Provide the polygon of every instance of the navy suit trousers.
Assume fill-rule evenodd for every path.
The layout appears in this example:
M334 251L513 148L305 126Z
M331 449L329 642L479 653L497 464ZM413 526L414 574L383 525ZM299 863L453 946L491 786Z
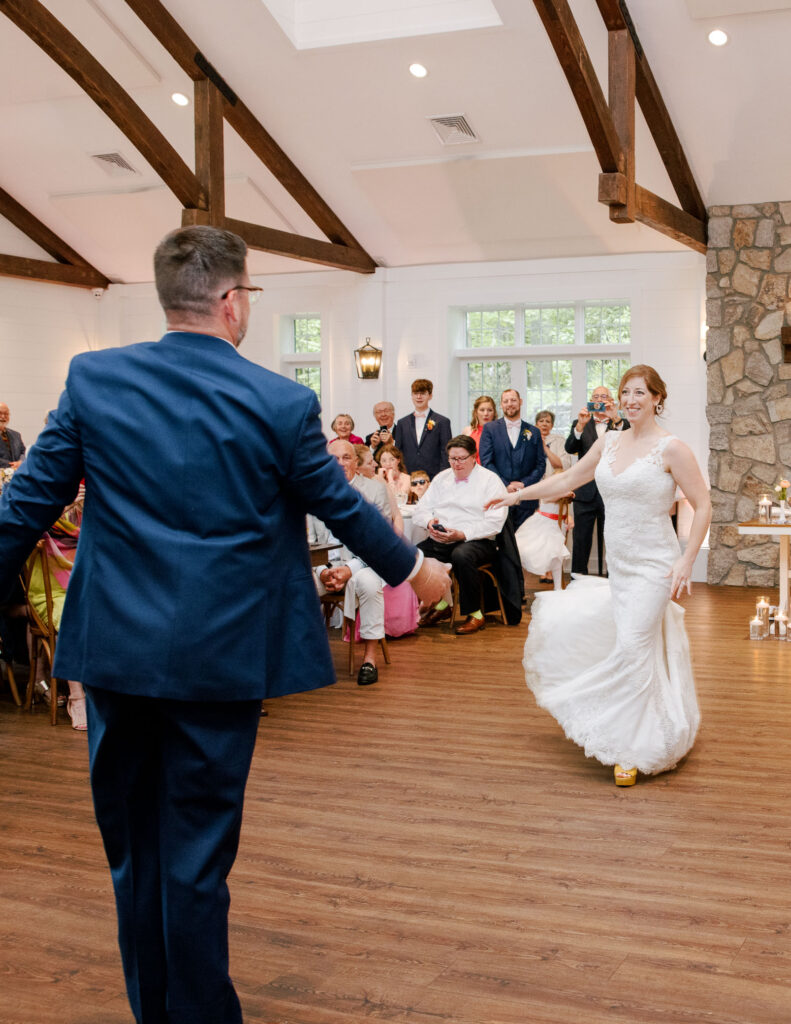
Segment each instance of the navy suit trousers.
M119 940L129 1000L138 1024L242 1024L241 1007L228 973L228 877L238 849L244 794L260 718L261 701L215 702L178 701L117 693L86 686L91 780L95 811L112 874L119 926Z

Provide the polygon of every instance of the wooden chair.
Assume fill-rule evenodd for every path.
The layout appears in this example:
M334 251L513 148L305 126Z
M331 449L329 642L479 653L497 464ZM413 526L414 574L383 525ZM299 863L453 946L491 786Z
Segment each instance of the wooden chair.
M25 710L32 711L33 695L40 656L42 652L49 668L51 725L56 726L57 719L58 679L52 675L57 632L53 623L54 613L49 562L46 541L42 539L38 541L26 565L22 582L27 604L28 628L31 639L30 671L25 698ZM30 581L37 564L40 565L46 601L46 623L29 598Z
M329 627L333 612L337 608L343 612L345 600L345 590L340 592L326 593L320 597L327 627ZM355 645L356 619L350 619L344 615L341 636L345 636L348 628L349 634L348 668L350 677L354 677L354 651ZM385 663L389 665L391 661L386 637L382 637L379 641Z
M492 563L486 563L478 567L480 586L480 608L485 616L499 616L501 623L506 626L507 620L503 600ZM459 604L459 587L455 576L451 570L452 608L450 624L451 631L457 619L460 615ZM487 611L485 605L485 590L487 582L491 584L497 597L498 607Z
M6 650L3 645L2 637L0 635L0 681L5 675L15 703L19 707L22 705L13 670L11 652Z

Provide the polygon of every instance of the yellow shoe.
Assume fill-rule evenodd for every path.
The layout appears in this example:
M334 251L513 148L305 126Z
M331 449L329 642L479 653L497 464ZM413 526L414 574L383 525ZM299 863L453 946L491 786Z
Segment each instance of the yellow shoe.
M617 764L614 767L614 777L615 785L623 787L632 786L635 784L637 776L637 768L626 769Z

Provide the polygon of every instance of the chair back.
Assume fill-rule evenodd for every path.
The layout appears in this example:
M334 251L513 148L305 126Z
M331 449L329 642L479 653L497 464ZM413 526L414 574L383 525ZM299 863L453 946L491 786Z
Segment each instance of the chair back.
M29 627L34 636L39 636L49 644L52 657L54 657L54 650L56 634L54 623L54 605L53 601L49 558L46 539L41 539L37 543L26 564L24 573L23 584L27 605L29 620ZM30 591L31 579L38 564L42 576L45 599L46 616L45 620L30 599Z

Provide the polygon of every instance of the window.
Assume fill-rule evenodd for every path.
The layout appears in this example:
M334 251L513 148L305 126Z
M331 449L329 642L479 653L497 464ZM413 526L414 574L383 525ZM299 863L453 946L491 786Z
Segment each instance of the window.
M524 410L530 410L529 418L534 419L537 411L548 409L555 413L557 428L567 430L573 418L572 385L572 361L568 359L529 361L525 364L527 384L525 393Z
M513 346L515 342L515 312L512 308L503 310L477 310L468 312L466 327L467 346L475 348L503 346Z
M573 345L575 341L575 310L573 305L557 307L527 307L524 311L524 336L526 345Z
M297 366L294 369L295 379L298 383L302 384L315 392L318 399L321 400L321 371L320 366L309 366L305 367Z
M467 407L470 411L475 400L482 395L488 395L494 399L495 403L499 403L499 397L503 390L511 387L511 364L507 361L488 361L484 362L471 362L467 364ZM469 411L464 422L469 422Z
M321 317L314 314L300 314L281 318L281 361L283 374L310 388L321 400L321 376L322 340Z
M490 394L497 402L503 389L513 387L523 395L523 417L531 422L539 410L547 408L556 414L555 430L566 432L594 387L604 384L615 394L621 376L630 365L631 313L629 304L623 301L579 301L527 304L495 309L466 309L460 322L461 336L454 354L461 374L459 422L468 422L473 402L482 394Z
M316 353L321 352L321 319L316 316L303 316L293 318L293 338L294 342L293 349L294 353Z

